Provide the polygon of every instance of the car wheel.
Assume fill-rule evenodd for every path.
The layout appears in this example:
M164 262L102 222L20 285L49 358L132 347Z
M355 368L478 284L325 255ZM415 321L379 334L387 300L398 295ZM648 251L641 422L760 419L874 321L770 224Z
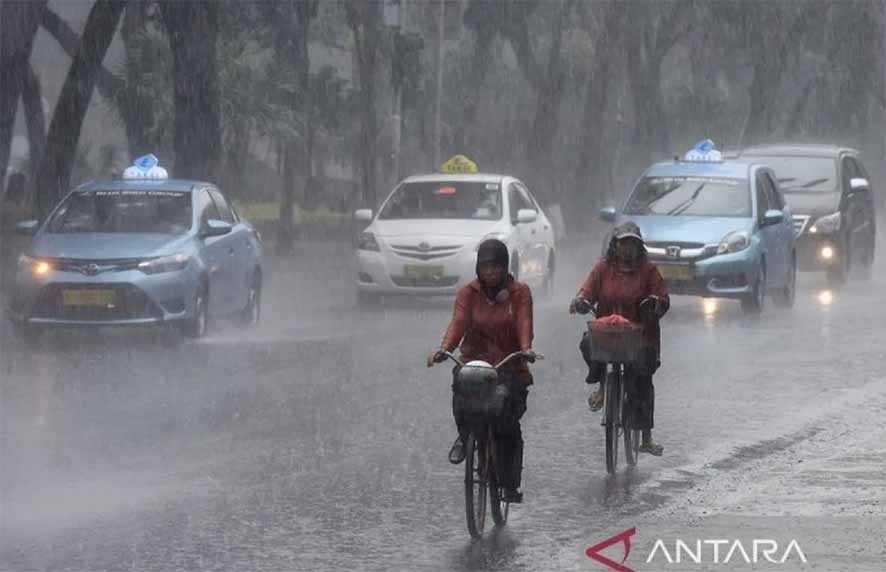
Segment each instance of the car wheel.
M39 342L43 330L38 326L25 322L17 322L13 322L13 332L16 338L28 345L33 345Z
M838 254L839 258L836 265L828 268L827 273L828 282L834 286L844 285L848 280L851 267L851 260L852 254L851 245L848 240L844 240L841 246L838 250Z
M357 305L362 308L372 308L381 304L381 297L379 294L357 290Z
M192 316L185 324L183 330L184 335L190 338L198 339L203 337L206 333L208 324L208 292L205 287L201 287L195 296L194 303L194 311Z
M765 303L766 281L765 271L759 274L755 282L751 293L741 300L741 306L745 315L759 315L762 311Z
M256 324L260 321L261 313L262 280L260 271L256 270L253 277L249 291L247 304L241 312L240 322L247 326Z
M795 259L791 265L790 276L789 274L787 284L780 289L773 297L773 300L776 306L783 308L791 308L794 306L796 294L797 267Z
M544 300L549 300L553 298L555 281L555 268L553 256L550 256L547 265L546 271L541 288L541 298Z

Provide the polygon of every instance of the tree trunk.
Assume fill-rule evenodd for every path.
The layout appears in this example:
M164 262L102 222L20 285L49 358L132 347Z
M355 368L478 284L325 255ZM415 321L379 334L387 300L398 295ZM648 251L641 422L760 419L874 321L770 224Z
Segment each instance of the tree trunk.
M297 156L297 144L290 140L283 144L282 184L277 235L277 241L275 245L275 253L280 256L287 256L292 253L294 246L295 231L293 222L294 210L294 192Z
M27 76L30 56L35 36L39 26L41 13L45 8L47 0L26 2L3 2L0 8L2 15L0 22L0 80L0 197L2 192L5 182L18 103Z
M380 38L380 4L376 2L366 2L355 0L348 4L349 16L349 24L353 32L358 63L358 73L360 85L359 106L361 118L360 146L362 198L364 205L373 209L377 207L376 186L376 137L378 129L378 122L376 108L376 91L375 78L377 67Z
M68 188L71 168L76 152L82 126L104 57L113 37L126 3L120 0L97 0L90 11L84 30L80 49L72 63L58 100L48 132L46 150L41 160L37 183L37 212L41 217L47 214L63 192Z
M121 36L126 54L126 81L118 97L121 101L119 107L125 127L130 160L156 150L157 141L152 140L151 130L155 122L155 102L139 92L139 76L143 73L145 64L136 55L138 49L139 35L144 32L147 21L147 3L142 1L131 1L127 7L121 29Z
M217 59L218 18L219 4L215 2L184 2L176 0L165 0L160 3L164 23L172 50L175 118L174 139L176 177L215 181L220 162L221 137Z
M28 175L28 195L27 202L30 203L41 159L46 148L46 121L42 101L42 94L39 79L30 65L22 91L22 100L29 141L30 171Z

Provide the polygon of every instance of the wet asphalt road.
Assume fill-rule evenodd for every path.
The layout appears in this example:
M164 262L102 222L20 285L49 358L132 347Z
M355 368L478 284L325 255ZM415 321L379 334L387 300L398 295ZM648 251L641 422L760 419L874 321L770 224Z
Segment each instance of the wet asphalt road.
M389 301L380 309L354 308L347 244L305 244L291 262L276 266L265 300L263 324L248 333L220 323L207 340L179 345L159 331L54 332L29 349L2 332L0 431L0 571L230 570L234 571L425 570L606 570L583 555L586 547L634 525L639 531L629 563L634 570L752 569L748 566L645 564L652 538L798 538L809 564L792 561L772 569L881 570L886 550L886 479L881 475L886 457L886 366L883 361L886 336L885 273L832 291L819 275L802 275L796 309L787 312L769 306L761 319L745 319L736 303L722 302L709 316L699 300L678 298L665 323L664 365L657 375L656 437L665 447L664 458L642 457L638 470L605 476L599 419L587 411L583 366L576 347L583 320L568 317L565 307L598 247L568 257L554 302L536 302L536 348L549 358L536 365L525 423L524 505L513 508L507 527L473 543L464 529L462 471L445 461L454 433L450 416L448 368L425 369L424 356L439 340L449 316L449 301Z

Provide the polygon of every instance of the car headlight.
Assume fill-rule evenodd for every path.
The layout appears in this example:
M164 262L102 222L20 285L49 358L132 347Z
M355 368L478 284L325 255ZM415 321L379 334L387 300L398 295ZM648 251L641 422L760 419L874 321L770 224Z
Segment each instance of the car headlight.
M726 235L719 244L717 250L717 254L733 253L741 251L749 247L751 242L749 231L735 231Z
M840 230L841 224L841 212L837 212L822 217L816 220L814 224L810 227L809 232L814 234L818 233L827 234L831 234Z
M165 256L144 261L138 264L138 269L146 274L154 274L177 271L183 270L187 266L190 261L191 256L184 254L175 254L177 255Z
M38 276L42 276L48 274L52 269L51 264L47 261L22 254L18 260L18 266L20 271L29 271Z
M485 241L489 239L495 239L500 241L506 244L509 237L507 233L500 232L498 233L491 233L483 237L475 246L474 251L478 251L480 244Z
M378 243L373 233L366 231L360 234L357 241L357 249L360 250L379 252L380 248Z

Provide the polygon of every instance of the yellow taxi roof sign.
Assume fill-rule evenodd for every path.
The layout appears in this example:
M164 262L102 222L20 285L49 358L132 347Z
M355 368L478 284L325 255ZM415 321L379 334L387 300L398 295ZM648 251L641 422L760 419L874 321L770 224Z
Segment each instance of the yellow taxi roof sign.
M452 157L442 165L440 169L442 173L450 174L465 173L478 173L478 165L464 155L459 154Z

